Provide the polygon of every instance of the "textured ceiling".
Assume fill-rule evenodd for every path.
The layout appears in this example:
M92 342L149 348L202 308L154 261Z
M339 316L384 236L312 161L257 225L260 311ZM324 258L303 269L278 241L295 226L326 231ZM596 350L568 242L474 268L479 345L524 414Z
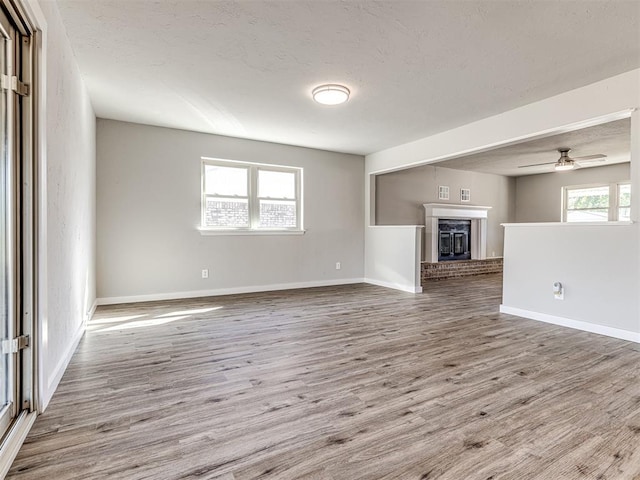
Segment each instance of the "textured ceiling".
M531 165L557 161L560 155L556 149L563 148L571 148L570 156L577 157L598 154L608 155L602 162L584 162L579 168L588 168L597 167L630 161L630 119L625 119L525 142L453 159L437 163L438 166L457 169L510 176L519 176L553 172L554 164L523 168L519 166Z
M274 1L58 0L61 15L99 117L361 154L370 153L439 132L640 67L640 2L636 0L492 1L320 1L314 0ZM349 103L335 107L320 106L311 101L310 90L320 83L343 83L353 91Z

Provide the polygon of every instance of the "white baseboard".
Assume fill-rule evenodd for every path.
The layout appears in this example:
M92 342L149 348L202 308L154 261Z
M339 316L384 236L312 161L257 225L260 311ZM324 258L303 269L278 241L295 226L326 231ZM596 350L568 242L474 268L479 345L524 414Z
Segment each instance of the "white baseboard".
M38 412L41 413L45 410L63 375L77 348L77 347L85 332L86 326L86 321L83 321L75 333L71 343L56 366L47 380L43 390L40 395L38 408Z
M635 332L572 319L522 309L503 305L500 305L500 312L552 324L616 338L633 342L640 343L640 332Z
M95 312L98 305L98 301L99 300L95 299L90 309L87 313L86 316L85 321L90 321L93 316Z
M155 294L97 298L97 305L106 305L178 299L216 296L284 290L307 288L330 286L353 284L365 282L362 278L326 280L292 283L262 285L256 286L240 287L206 290L175 292Z
M422 286L416 287L412 285L407 285L384 281L375 279L365 278L363 282L375 285L411 293L422 293Z

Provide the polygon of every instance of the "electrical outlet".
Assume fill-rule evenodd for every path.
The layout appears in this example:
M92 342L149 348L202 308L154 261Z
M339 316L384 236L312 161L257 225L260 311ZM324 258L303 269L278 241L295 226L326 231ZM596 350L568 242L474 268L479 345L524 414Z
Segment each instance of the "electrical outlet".
M209 270L207 269L202 269L202 278L204 279L209 278Z
M554 298L557 300L564 300L564 287L561 282L554 282L553 287Z
M340 270L341 268L341 262L336 262L336 270Z

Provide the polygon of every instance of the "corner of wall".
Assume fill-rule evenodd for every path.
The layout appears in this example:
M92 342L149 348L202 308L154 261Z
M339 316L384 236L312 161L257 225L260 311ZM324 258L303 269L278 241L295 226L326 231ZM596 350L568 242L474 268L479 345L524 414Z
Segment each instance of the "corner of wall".
M31 2L39 11L46 28L42 30L42 42L39 63L40 76L39 135L39 167L41 172L39 196L40 211L38 240L41 246L39 252L38 281L39 299L37 334L38 394L37 407L41 413L48 405L85 330L86 323L95 308L96 292L96 117L55 2ZM59 85L65 85L64 90L59 90Z

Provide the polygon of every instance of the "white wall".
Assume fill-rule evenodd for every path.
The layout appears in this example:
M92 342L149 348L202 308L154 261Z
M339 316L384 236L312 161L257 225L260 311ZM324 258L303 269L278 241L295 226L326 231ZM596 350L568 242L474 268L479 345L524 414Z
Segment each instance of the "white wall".
M366 282L413 293L418 293L422 291L420 273L420 253L422 246L422 239L423 227L410 225L408 226L372 226L367 228L367 234L368 242L366 246Z
M47 247L46 306L41 313L40 323L39 378L39 407L41 411L46 407L84 331L84 325L92 310L96 297L95 274L95 116L77 66L55 3L42 1L40 6L48 27L44 39L46 69L44 73L46 88L44 106L46 113L46 147L43 153L46 167L46 182L47 196L46 225Z
M458 170L430 165L425 165L376 176L376 205L375 212L377 225L425 225L424 203L439 203L460 204L460 188L471 188L471 205L480 205L494 207L488 212L487 231L487 256L503 256L503 238L504 232L501 224L515 221L515 179L503 176ZM438 200L438 185L446 185L450 187L450 201Z
M103 303L282 288L361 281L363 274L363 157L248 140L98 119L97 127L98 295ZM200 222L201 160L203 156L227 159L304 167L304 235L203 236L197 229ZM209 279L201 279L201 269L210 269ZM341 262L341 270L335 270L335 262Z
M622 163L608 166L577 169L572 171L523 176L516 178L515 221L519 223L524 222L560 222L562 215L562 186L585 185L600 183L618 183L630 180L630 163Z
M640 107L640 68L620 75L448 131L369 155L365 158L365 225L373 224L375 194L371 179L373 174L397 170L411 166L426 164L476 151L484 151L498 146L622 118L629 115L632 110ZM609 260L598 254L591 263L594 272L609 272L616 276L592 277L592 291L607 290L607 285L615 278L631 279L631 285L638 285L637 279L640 275L640 265L638 224L634 223L621 230L623 236L622 243L630 248L627 262L617 263L618 271L610 272L605 262ZM557 277L570 278L574 272L580 272L585 258L590 256L575 241L572 230L558 230L555 239L555 245L571 245L577 253L561 264L562 268L555 272ZM637 109L631 115L631 157L630 174L633 193L640 191L640 113ZM579 319L584 309L592 308L596 311L609 300L594 295L582 297L585 303L578 307L576 303L564 304L574 306L563 311L553 311L549 314ZM530 289L525 277L515 277L507 268L503 282L526 293ZM640 307L640 298L636 292L633 296L624 298L618 309L622 309L629 315L637 314ZM640 217L640 195L632 195L632 220L637 222ZM530 264L529 277L535 278L543 274L546 264ZM546 303L525 306L534 312L545 308ZM509 263L509 246L505 252L505 261ZM640 319L636 318L636 331L640 331ZM366 232L365 247L372 241ZM602 318L596 321L606 324L606 319ZM516 255L521 249L511 249ZM366 256L370 251L365 248ZM510 305L516 308L520 305Z

